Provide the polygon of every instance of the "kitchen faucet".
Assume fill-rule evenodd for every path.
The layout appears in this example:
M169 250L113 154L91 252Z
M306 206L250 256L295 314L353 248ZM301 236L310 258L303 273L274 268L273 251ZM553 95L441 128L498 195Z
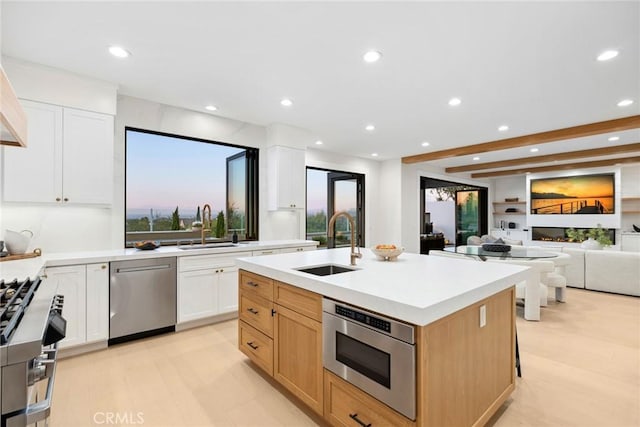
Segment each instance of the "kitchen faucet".
M206 232L211 231L211 208L209 204L205 204L202 211L202 220L203 220L201 232L201 242L204 246L206 240L205 236Z
M335 224L336 219L340 216L344 216L348 219L350 226L350 240L351 246L350 261L350 265L356 266L356 258L362 258L359 248L355 243L355 223L354 219L350 214L345 211L341 211L335 213L330 219L328 225L328 238L334 238L334 233L333 229ZM357 248L357 253L355 252L356 246Z

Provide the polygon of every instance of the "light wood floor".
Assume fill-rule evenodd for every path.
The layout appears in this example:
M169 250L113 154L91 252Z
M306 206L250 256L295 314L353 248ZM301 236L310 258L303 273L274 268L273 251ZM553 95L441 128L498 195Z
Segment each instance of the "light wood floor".
M62 360L58 365L50 426L54 427L130 425L157 426L315 426L322 421L291 400L291 396L255 369L237 349L237 322L233 320L213 325L116 346L100 351ZM619 427L640 425L640 299L569 288L565 304L552 303L542 310L542 322L524 322L520 308L517 323L523 373L511 397L489 424L494 427L531 426Z

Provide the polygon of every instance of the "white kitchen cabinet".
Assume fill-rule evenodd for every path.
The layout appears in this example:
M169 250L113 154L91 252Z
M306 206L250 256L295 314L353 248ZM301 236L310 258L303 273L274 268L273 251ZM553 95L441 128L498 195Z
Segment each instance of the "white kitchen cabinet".
M66 329L66 337L59 344L59 348L66 348L86 343L86 268L83 264L74 266L56 267L49 267L45 269L46 280L58 285L56 293L64 296L63 310L62 315L67 322Z
M226 313L237 311L238 305L237 285L238 281L238 269L235 263L235 258L251 256L251 252L238 252L233 254L213 255L204 255L180 257L178 261L179 272L178 277L178 323L186 322Z
M108 263L98 263L96 264L88 264L86 267L86 343L92 342L108 340L109 336L109 272Z
M234 266L221 268L218 274L218 311L220 314L233 312L238 310L238 267L234 265Z
M217 290L218 274L216 269L207 269L185 272L180 272L178 280L178 310L177 315L179 323L185 322L211 316L217 314Z
M93 204L108 205L112 203L113 173L113 116L30 101L21 101L28 118L29 148L24 150L5 150L3 170L4 177L4 201L73 204Z
M28 118L27 126L28 132L28 149L3 148L3 201L20 202L53 202L61 196L62 138L62 108L54 105L25 101L20 101Z
M267 151L268 183L268 206L269 210L289 209L304 209L305 205L305 188L306 176L305 151L303 150L281 146L271 146Z
M66 266L62 267L46 267L45 272L46 281L50 281L57 286L57 294L65 296L62 315L67 321L66 337L59 344L59 348L66 348L88 343L107 340L109 332L109 271L107 263L99 263L95 264Z

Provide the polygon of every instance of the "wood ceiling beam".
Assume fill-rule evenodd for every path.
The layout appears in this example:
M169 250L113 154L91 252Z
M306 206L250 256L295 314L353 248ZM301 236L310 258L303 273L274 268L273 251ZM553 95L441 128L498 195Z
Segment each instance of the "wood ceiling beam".
M517 137L471 145L433 152L404 157L402 159L402 163L408 164L440 159L459 156L476 154L545 143L619 131L640 128L640 115L636 115L623 118L576 126Z
M483 178L513 175L524 174L528 172L532 173L583 168L589 168L614 165L619 164L640 163L640 156L633 157L629 157L609 159L585 162L568 163L556 165L527 168L523 168L507 170L488 172L475 173L471 174L471 178Z
M467 165L455 167L449 167L444 170L448 173L453 173L500 168L530 164L541 163L582 158L605 156L610 155L633 152L640 152L640 143L634 143L630 144L620 145L601 148L584 150L529 157Z

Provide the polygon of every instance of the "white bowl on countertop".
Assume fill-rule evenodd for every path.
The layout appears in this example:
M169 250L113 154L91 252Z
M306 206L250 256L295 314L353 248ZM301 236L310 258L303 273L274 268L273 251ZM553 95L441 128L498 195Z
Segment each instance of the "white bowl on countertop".
M375 246L370 249L378 258L384 261L396 261L399 255L404 252L404 248L400 247L390 248L379 248Z

